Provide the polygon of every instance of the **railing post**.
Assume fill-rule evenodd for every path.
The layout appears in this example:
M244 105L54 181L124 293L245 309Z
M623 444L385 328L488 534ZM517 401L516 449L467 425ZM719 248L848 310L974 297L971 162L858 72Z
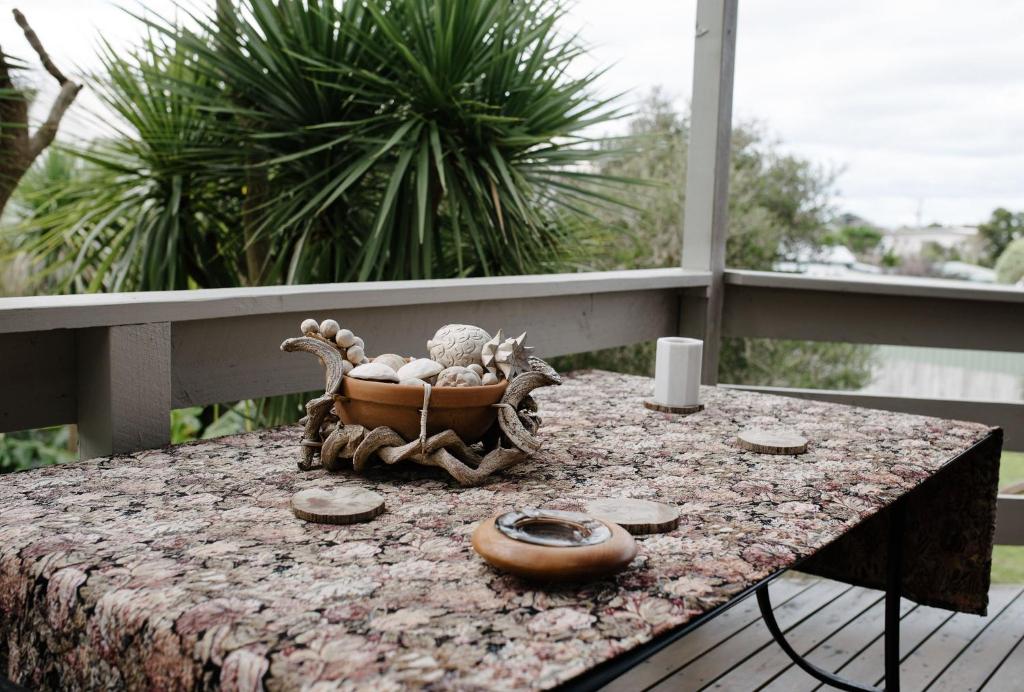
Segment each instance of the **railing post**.
M170 443L171 377L171 333L170 322L90 328L77 331L78 415L80 455L82 459L162 446Z
M681 330L699 335L704 339L703 381L707 384L717 384L720 342L726 241L733 85L738 0L699 0L697 10L695 52L689 138L683 240L682 268L710 272L712 277L705 301L684 298ZM703 301L703 320L694 320L694 310Z

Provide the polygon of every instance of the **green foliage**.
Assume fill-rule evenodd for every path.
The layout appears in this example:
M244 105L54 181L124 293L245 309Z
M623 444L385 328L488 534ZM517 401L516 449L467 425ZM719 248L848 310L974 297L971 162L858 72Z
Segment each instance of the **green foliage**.
M677 112L660 90L654 90L643 102L628 126L633 149L601 162L600 171L608 176L650 181L655 184L631 191L633 208L602 208L594 212L605 224L584 230L587 266L595 269L679 266L682 250L682 226L689 126L689 115ZM743 122L735 126L732 138L732 166L730 174L729 233L726 264L731 267L768 270L779 258L800 247L822 245L827 235L826 227L831 216L829 200L834 175L799 157L782 153L759 125Z
M1024 236L1011 242L999 257L995 264L995 269L998 281L1002 283L1015 284L1024 280Z
M979 263L990 267L994 266L997 260L1014 240L1024 237L1024 212L1018 212L1014 213L1004 208L998 208L993 211L989 220L978 226L978 234L982 241L982 254Z
M855 344L785 340L724 338L720 355L720 376L724 382L752 385L827 389L858 390L869 383L874 355L873 348Z
M258 405L251 401L242 401L226 407L218 405L207 407L190 407L171 411L171 443L176 444L197 439L207 439L250 431L259 425L256 417Z
M204 163L198 151L227 141L215 118L191 97L193 93L212 86L187 53L175 44L149 37L137 51L116 51L107 44L100 51L104 74L93 81L92 90L118 116L117 135L74 152L83 164L69 179L57 179L52 186L27 191L23 196L32 212L22 226L27 229L23 250L47 268L42 275L59 292L179 289L238 285L239 268L235 262L243 244L234 232L240 207L240 186Z
M654 373L656 342L652 341L624 347L613 348L552 358L549 363L559 372L587 369L601 369L624 373L652 377Z
M653 181L654 185L633 190L633 208L595 210L605 224L597 229L581 228L587 253L582 264L598 269L676 266L680 264L688 130L688 115L676 112L660 91L653 91L628 125L636 148L602 163L601 172L611 175ZM796 156L785 154L757 126L739 125L734 129L729 207L729 236L726 262L729 267L769 270L775 261L799 247L819 247L830 240L832 174ZM726 339L722 345L719 377L723 382L803 387L860 388L869 382L871 346L789 341ZM649 343L557 358L559 369L599 368L645 375L654 374L654 344ZM854 227L842 234L869 245L876 231Z
M931 265L949 261L962 261L962 256L957 246L946 247L934 241L929 241L923 244L920 254L921 258L926 264Z
M50 190L56 208L30 214L28 252L47 267L46 276L62 291L136 290L380 279L402 279L539 272L563 265L585 202L614 203L607 177L593 171L593 162L614 152L589 140L582 131L617 115L609 102L591 96L597 73L569 77L584 48L558 29L565 11L559 2L423 0L324 2L244 0L236 10L189 18L187 29L169 22L150 23L152 35L135 51L102 50L103 73L91 87L119 118L117 135L76 152L89 165L73 184Z
M0 474L74 460L76 452L69 450L69 427L61 427L11 433L0 433Z
M827 236L822 240L827 244L843 245L859 256L868 255L876 251L882 241L883 235L879 230L870 226L846 226L841 228L836 232Z

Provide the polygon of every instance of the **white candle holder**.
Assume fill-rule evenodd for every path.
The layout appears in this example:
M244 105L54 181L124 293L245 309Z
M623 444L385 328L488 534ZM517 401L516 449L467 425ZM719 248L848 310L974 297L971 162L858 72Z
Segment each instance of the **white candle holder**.
M664 412L679 414L693 413L705 409L699 398L703 344L701 340L682 337L661 337L657 342L654 397L644 401L644 406L649 409Z

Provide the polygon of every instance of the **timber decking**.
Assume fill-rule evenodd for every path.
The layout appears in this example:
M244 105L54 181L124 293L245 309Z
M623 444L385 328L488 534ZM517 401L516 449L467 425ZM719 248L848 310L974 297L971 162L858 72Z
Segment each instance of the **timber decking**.
M901 629L902 689L906 692L922 690L1006 692L1024 689L1024 585L993 585L988 617L952 613L903 601ZM755 600L752 596L650 658L604 688L601 692L686 692L694 690L797 692L827 689L794 665L773 640L760 618ZM883 593L796 574L779 580L770 587L777 618L793 647L814 664L858 682L882 686Z

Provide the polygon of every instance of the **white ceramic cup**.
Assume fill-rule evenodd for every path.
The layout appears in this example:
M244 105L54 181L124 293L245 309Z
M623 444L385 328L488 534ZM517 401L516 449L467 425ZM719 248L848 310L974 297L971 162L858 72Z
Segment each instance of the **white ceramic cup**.
M699 388L700 384L703 342L697 339L681 337L661 337L657 341L654 401L659 404L678 407L699 405Z

